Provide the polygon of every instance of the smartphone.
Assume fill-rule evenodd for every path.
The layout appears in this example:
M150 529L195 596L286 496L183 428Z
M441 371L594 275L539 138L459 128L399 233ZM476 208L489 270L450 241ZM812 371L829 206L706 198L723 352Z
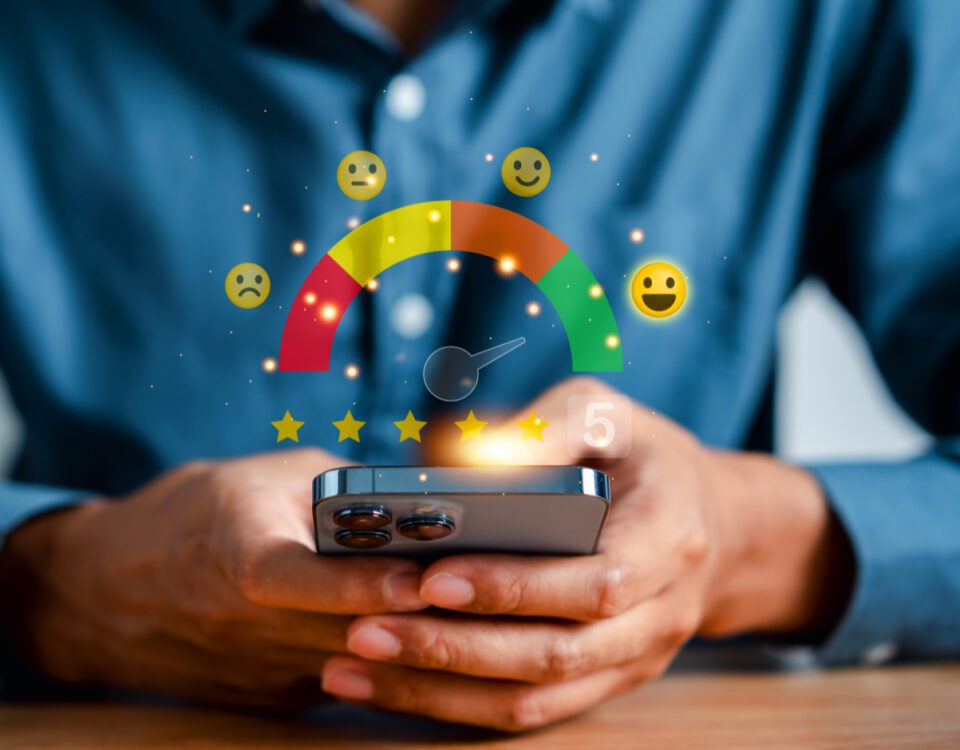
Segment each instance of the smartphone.
M329 470L315 478L313 506L317 551L322 554L384 554L406 556L431 556L467 552L502 552L536 554L593 554L611 502L609 478L602 472L584 467L554 466L524 466L520 467L346 467Z

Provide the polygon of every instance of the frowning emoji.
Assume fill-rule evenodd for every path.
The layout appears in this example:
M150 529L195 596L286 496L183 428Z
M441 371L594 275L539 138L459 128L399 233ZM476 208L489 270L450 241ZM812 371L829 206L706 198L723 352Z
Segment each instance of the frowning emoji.
M230 269L225 280L225 289L228 299L237 307L248 309L259 307L267 298L270 292L270 279L265 269L256 263L244 262L237 265Z

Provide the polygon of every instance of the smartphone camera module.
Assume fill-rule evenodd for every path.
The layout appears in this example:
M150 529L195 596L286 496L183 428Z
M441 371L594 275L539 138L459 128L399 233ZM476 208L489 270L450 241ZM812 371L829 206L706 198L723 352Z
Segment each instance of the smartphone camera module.
M405 537L419 541L435 541L449 536L455 529L454 520L445 513L436 513L417 515L402 519L397 524L397 531Z
M335 535L335 541L342 546L356 550L366 550L378 548L388 544L391 540L391 534L388 530L382 529L358 531L347 529L339 529Z
M342 529L357 531L363 531L381 529L389 525L393 519L389 510L381 505L367 505L365 506L352 506L338 510L333 517L335 524Z

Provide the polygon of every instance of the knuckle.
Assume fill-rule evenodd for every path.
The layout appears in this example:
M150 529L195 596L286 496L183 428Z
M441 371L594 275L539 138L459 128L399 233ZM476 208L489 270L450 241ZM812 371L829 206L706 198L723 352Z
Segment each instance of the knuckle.
M445 637L440 628L431 628L420 630L411 636L408 641L411 654L417 665L433 669L442 670L451 668L456 661L454 648L449 638Z
M527 598L527 582L523 576L515 575L497 576L490 581L492 592L492 600L488 609L500 613L508 614L515 613L521 610Z
M236 552L231 571L231 579L235 588L244 599L254 604L263 604L265 599L265 591L261 556L255 548L243 547Z
M430 713L436 708L433 701L429 699L420 680L416 679L397 679L385 684L381 682L378 686L376 698L378 702L386 707L418 714Z
M549 721L547 705L537 689L525 688L520 688L508 699L500 728L512 732L522 732L541 727Z
M631 606L628 581L629 577L627 567L617 562L603 569L600 575L596 590L596 597L593 610L596 619L605 619L617 616L625 612Z
M681 553L684 560L691 566L696 566L703 562L707 556L709 549L708 535L702 526L698 526L696 529L687 534L682 543L681 548Z
M552 639L545 649L543 660L540 671L546 681L561 681L584 671L587 665L587 660L585 652L576 638L568 636L560 636Z

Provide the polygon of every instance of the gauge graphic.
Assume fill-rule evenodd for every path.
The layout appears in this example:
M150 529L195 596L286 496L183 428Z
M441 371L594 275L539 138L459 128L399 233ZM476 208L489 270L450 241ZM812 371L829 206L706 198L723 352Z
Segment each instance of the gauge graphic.
M455 251L485 255L510 266L536 284L556 311L565 330L571 354L571 367L574 372L620 371L624 369L619 332L610 304L589 268L561 239L539 224L515 212L485 203L461 201L432 201L405 206L384 213L353 229L330 249L311 270L291 304L281 340L279 371L328 371L337 328L347 308L365 286L387 268L423 253Z

